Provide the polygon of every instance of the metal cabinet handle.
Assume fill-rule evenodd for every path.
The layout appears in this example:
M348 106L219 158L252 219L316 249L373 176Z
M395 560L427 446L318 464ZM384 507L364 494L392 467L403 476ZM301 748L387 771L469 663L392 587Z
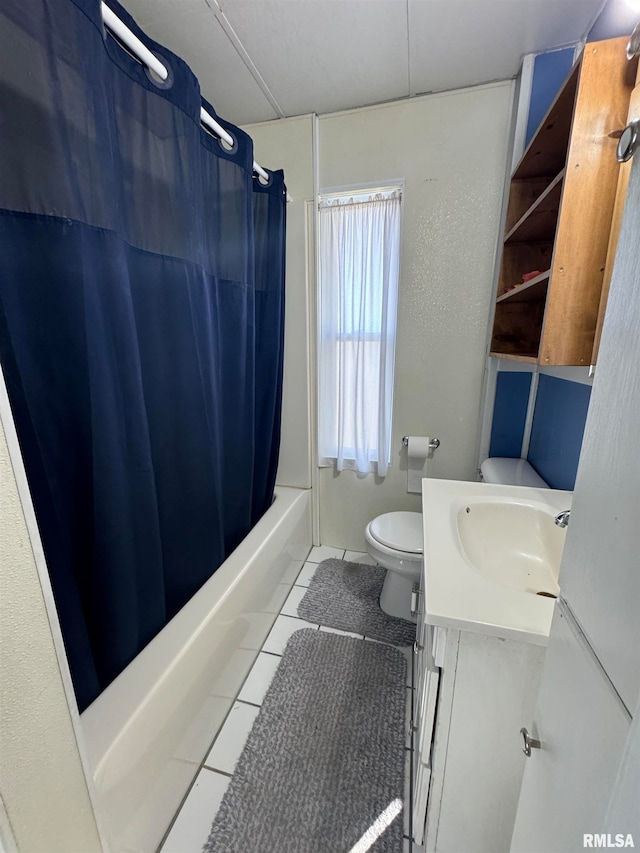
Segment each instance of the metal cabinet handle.
M522 750L526 757L531 757L531 749L540 749L542 745L540 741L531 737L526 728L522 727L520 731L523 743Z
M424 650L424 646L420 645L417 639L414 642L413 649L414 655L418 655L420 651Z

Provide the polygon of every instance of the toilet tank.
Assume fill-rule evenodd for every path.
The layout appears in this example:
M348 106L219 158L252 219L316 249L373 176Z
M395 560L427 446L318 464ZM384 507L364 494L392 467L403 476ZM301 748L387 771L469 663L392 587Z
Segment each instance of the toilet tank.
M548 484L540 477L527 460L518 458L492 457L485 460L481 465L482 481L489 483L495 483L542 488L549 488Z

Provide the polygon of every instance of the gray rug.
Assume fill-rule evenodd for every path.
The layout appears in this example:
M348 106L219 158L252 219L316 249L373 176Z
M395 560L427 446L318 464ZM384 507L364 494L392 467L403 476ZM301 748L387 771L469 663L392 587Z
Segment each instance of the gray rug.
M383 813L395 813L404 799L405 658L400 651L383 645L311 629L303 629L292 634L234 772L204 848L205 853L348 853ZM401 810L374 843L363 848L376 853L402 853L403 815Z
M395 645L412 645L416 636L416 625L410 621L389 616L380 608L379 601L386 571L383 567L358 564L337 559L328 559L319 564L308 589L298 607L298 613L300 617L311 622L356 633Z

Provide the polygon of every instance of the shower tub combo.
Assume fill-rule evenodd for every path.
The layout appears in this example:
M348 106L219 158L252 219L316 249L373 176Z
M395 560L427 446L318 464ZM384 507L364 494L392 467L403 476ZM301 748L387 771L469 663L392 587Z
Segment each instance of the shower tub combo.
M157 848L233 703L311 548L311 492L301 489L277 486L273 505L233 553L176 616L80 716L100 810L115 849L121 853L151 853Z

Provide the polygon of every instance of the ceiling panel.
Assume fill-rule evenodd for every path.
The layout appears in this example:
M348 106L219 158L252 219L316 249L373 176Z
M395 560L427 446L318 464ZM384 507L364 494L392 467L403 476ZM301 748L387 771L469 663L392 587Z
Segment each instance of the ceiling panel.
M253 0L221 0L222 10L286 115L314 112L323 113L408 96L408 46L406 0Z
M217 20L211 7L203 0L125 0L124 5L140 26L150 37L167 47L186 61L199 79L202 94L213 105L220 116L238 125L273 119L278 116Z
M573 43L582 37L601 5L601 0L409 0L410 76L411 94L457 88L512 77L518 73L523 55Z
M603 0L217 0L125 0L125 5L148 34L184 58L198 76L203 94L224 118L241 125L310 112L326 113L401 98L424 92L446 90L514 77L518 73L523 55L575 42L585 34Z

